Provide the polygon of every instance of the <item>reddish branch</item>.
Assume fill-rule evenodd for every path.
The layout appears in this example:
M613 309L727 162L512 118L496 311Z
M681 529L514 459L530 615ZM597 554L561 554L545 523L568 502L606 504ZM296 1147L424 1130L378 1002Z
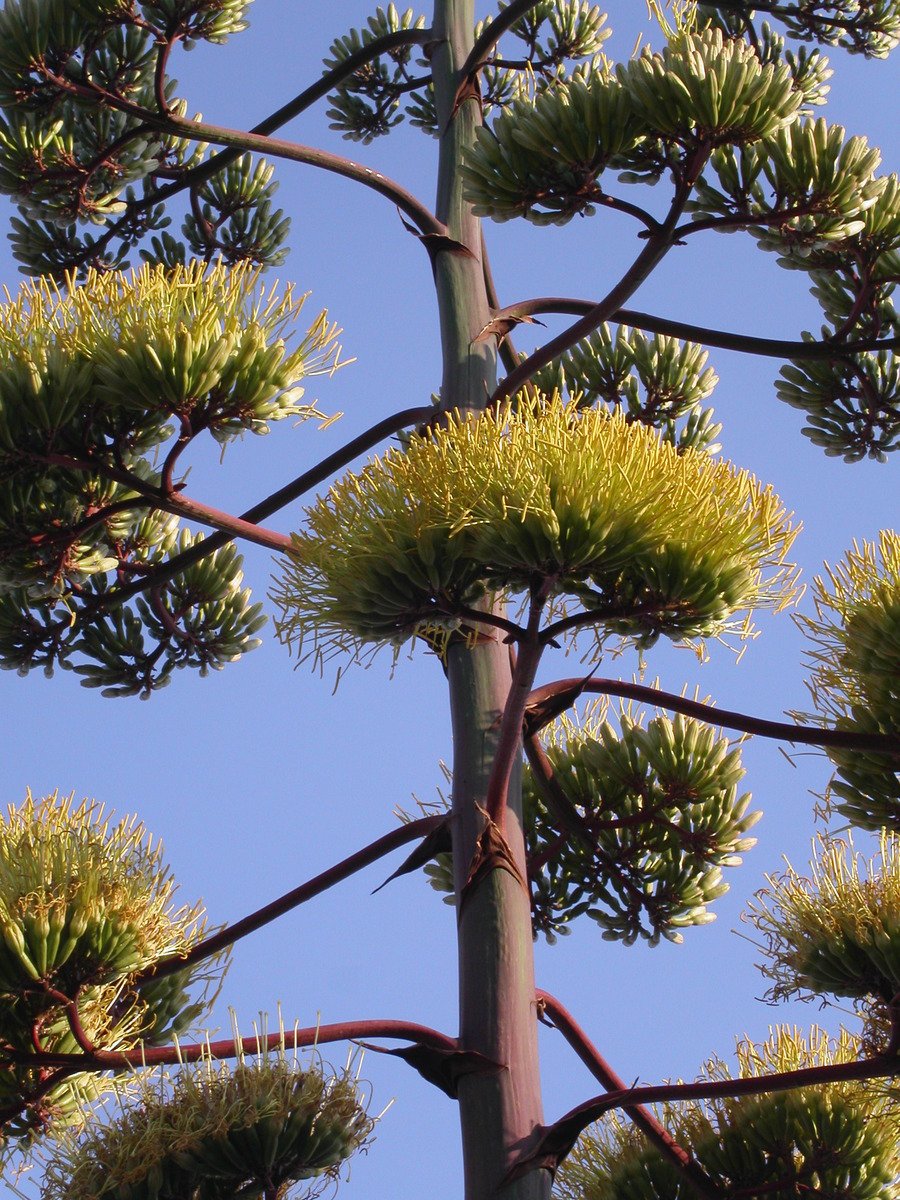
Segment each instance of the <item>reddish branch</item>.
M830 28L840 28L852 33L859 28L859 18L841 18L828 12L816 13L806 7L795 5L783 5L771 0L759 0L753 4L753 10L765 12L780 18L791 18L811 26ZM740 17L746 17L747 7L742 0L711 0L715 8L737 13Z
M321 149L267 136L192 120L173 113L159 114L89 83L78 83L66 77L44 70L45 78L63 92L78 100L123 112L161 133L204 143L236 148L239 154L248 151L314 166L362 184L392 201L413 223L421 233L446 236L446 228L425 205L399 184L374 169Z
M633 310L621 308L608 319L639 329L723 349L782 359L807 360L827 360L859 353L900 348L900 336L880 340L874 339L846 342L825 341L815 342L764 338L738 334L680 322ZM539 314L583 315L591 311L597 302L564 297L538 297L497 309L494 313L494 320L512 322Z
M286 1030L275 1034L167 1047L142 1047L126 1051L96 1051L92 1054L61 1054L46 1052L38 1056L4 1048L0 1055L0 1059L23 1066L58 1069L59 1076L90 1071L104 1071L129 1067L153 1067L194 1062L209 1058L223 1059L272 1051L282 1047L293 1049L340 1041L353 1041L366 1038L386 1038L409 1041L416 1044L452 1053L457 1050L456 1040L429 1027L406 1021L383 1019L370 1019Z
M597 303L569 328L534 352L505 377L492 396L492 401L498 402L512 397L540 370L591 333L612 316L639 287L675 244L674 231L686 205L693 187L711 153L711 145L701 144L687 155L666 219L647 235L646 243L630 267L604 298Z
M292 544L290 535L263 527L256 523L230 514L176 491L167 499L159 503L159 507L165 511L215 529L226 535L227 540L238 538L260 545L277 553L288 553Z
M513 0L487 24L474 44L468 57L460 70L461 88L484 66L502 35L509 30L514 23L538 5L539 0Z
M559 1030L587 1068L609 1092L622 1092L628 1090L624 1081L610 1066L561 1002L547 992L538 989L536 993L539 1009L553 1027ZM717 1191L704 1172L685 1149L677 1143L650 1110L640 1105L627 1105L623 1110L646 1135L648 1139L676 1168L698 1194L709 1199L718 1196Z
M505 816L509 783L513 767L521 754L522 732L526 709L543 649L538 633L539 623L545 600L543 595L532 597L527 628L518 645L517 658L513 669L509 692L501 719L494 759L486 792L485 807L488 818L495 824L501 835L505 832Z
M417 819L399 827L253 913L205 939L183 955L175 955L159 961L141 975L141 980L169 976L216 954L317 895L361 870L399 847L426 836L447 820L446 815L442 813Z
M536 733L562 710L553 702L569 697L565 707L569 707L584 693L618 696L643 701L696 718L707 723L759 736L802 744L874 752L900 757L900 745L897 738L890 735L821 728L768 720L717 707L644 685L619 680L591 678L570 678L544 685L530 693L526 716L528 732Z
M238 521L252 526L272 515L336 473L359 456L391 435L411 426L425 422L433 416L434 410L431 405L403 410L383 419L280 489L242 514ZM114 608L153 586L159 586L233 540L233 535L220 530L187 550L169 559L129 584L119 586L91 600L78 614L80 619Z
M889 1077L900 1073L900 1060L897 1056L879 1055L857 1061L798 1069L756 1077L720 1080L706 1080L690 1083L647 1085L621 1089L585 1101L552 1125L538 1130L533 1148L524 1152L507 1177L507 1183L539 1167L555 1168L568 1154L582 1131L609 1111L658 1102L689 1101L763 1095L821 1085Z
M258 135L269 135L303 112L363 66L383 54L405 46L420 45L427 48L433 40L431 29L405 29L374 39L327 72L317 81L299 93L296 97L254 126L249 132ZM221 151L195 167L183 172L173 181L152 191L131 203L126 215L113 223L76 257L72 259L73 265L99 253L124 227L130 227L135 215L207 180L240 157L243 152L239 147Z

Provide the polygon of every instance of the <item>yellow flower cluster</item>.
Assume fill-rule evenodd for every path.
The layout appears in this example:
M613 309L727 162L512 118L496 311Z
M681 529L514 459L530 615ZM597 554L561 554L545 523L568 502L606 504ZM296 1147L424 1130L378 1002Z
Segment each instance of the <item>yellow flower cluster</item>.
M781 607L794 597L794 572L785 560L796 531L777 497L749 474L699 452L678 452L645 427L556 400L494 409L477 418L449 417L445 426L412 438L405 452L391 451L358 474L348 475L307 512L307 528L297 536L273 595L281 608L280 634L288 643L358 647L362 642L395 642L457 624L464 610L487 592L514 594L542 587L562 603L574 598L605 627L649 641L661 632L674 638L720 633L733 613L763 604Z

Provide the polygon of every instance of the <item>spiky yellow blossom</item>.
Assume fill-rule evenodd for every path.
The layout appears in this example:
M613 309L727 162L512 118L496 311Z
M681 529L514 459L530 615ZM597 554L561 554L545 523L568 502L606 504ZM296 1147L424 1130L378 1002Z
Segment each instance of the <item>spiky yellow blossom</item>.
M810 865L809 877L800 876L789 863L786 873L768 877L769 887L759 892L748 914L765 938L768 963L761 970L773 980L772 997L779 1000L800 993L846 997L882 1008L900 992L900 838L883 832L879 854L866 862L849 841L821 839L817 856Z
M171 1006L186 1003L183 978L134 990L130 981L144 968L161 958L184 953L203 936L202 906L175 907L176 884L163 863L161 845L153 844L142 825L129 818L114 824L99 805L60 798L56 793L39 801L29 795L19 808L11 807L0 824L0 993L4 998L1 1026L4 1039L29 1047L32 1021L41 1018L46 1046L72 1040L60 1007L60 994L78 1001L82 1025L98 1044L109 1049L132 1043L177 1016Z
M206 1062L182 1070L171 1091L146 1082L139 1103L126 1106L116 1121L93 1127L62 1145L56 1160L51 1162L44 1193L47 1200L149 1200L156 1197L237 1196L285 1196L294 1183L323 1176L334 1177L343 1161L367 1141L374 1124L362 1106L358 1086L348 1071L328 1079L317 1066L306 1069L283 1053L242 1062L236 1067Z
M174 416L190 420L194 429L208 428L222 441L244 429L264 433L268 421L290 415L315 416L314 408L298 403L303 389L296 386L301 377L334 368L338 360L337 330L322 312L293 350L286 343L305 298L260 287L258 268L194 262L173 268L145 266L133 272L88 273L86 280L63 291L48 279L29 281L0 310L0 449L11 453L21 447L23 434L62 432L87 411L93 418L116 427L115 412L142 413L147 424Z
M812 1200L897 1200L899 1163L896 1117L889 1112L883 1095L863 1084L850 1082L764 1095L660 1105L658 1117L707 1175L717 1195L765 1196L771 1200L793 1200L800 1195ZM613 1113L584 1133L557 1178L556 1189L563 1200L691 1200L694 1188L626 1117ZM761 1046L745 1040L737 1048L739 1079L855 1060L859 1045L844 1032L835 1040L816 1027L806 1039L796 1030L780 1028ZM710 1060L700 1078L727 1079L732 1075L720 1060Z
M555 401L499 407L474 420L451 415L445 427L412 438L405 453L391 450L360 473L348 475L307 512L307 528L296 537L273 596L282 609L280 635L300 647L308 637L319 647L395 641L457 624L462 611L490 590L512 595L544 584L555 597L577 598L599 625L649 641L661 633L674 638L720 633L734 613L761 605L783 606L793 595L793 571L784 561L796 531L776 496L747 473L697 452L679 453L651 431L624 418Z
M141 969L163 957L182 954L203 937L202 907L175 907L176 886L162 860L161 849L132 818L114 823L97 804L52 795L37 801L29 795L20 807L10 807L0 823L0 1042L16 1051L19 1059L0 1065L0 1104L8 1113L0 1135L28 1140L37 1132L80 1120L85 1105L111 1084L86 1075L74 1075L47 1092L41 1089L41 1064L29 1059L37 1043L46 1052L76 1053L81 1049L65 1001L74 1003L81 1032L100 1050L122 1050L166 1038L194 1023L206 1006L202 992L213 975L210 966L190 967L158 980L140 978ZM187 990L199 981L201 994L192 998Z
M813 669L810 688L816 710L815 719L841 729L888 735L895 739L897 750L894 756L854 750L828 749L838 772L831 789L839 811L855 824L874 831L886 826L900 832L900 685L900 533L882 530L877 542L856 543L843 561L814 580L815 617L800 617L800 623L815 645L808 657Z

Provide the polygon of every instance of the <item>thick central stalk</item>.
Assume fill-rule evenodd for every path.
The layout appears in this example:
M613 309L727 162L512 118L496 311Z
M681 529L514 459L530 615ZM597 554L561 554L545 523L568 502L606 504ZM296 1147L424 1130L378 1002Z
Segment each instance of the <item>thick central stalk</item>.
M474 885L466 885L484 827L489 779L511 681L509 652L496 631L480 634L476 644L455 643L449 647L447 664L453 727L453 851L457 901L461 1048L478 1052L499 1065L495 1072L466 1075L458 1083L467 1200L494 1200L515 1151L542 1121L538 1058L530 902L524 883L526 872L521 822L521 773L518 763L511 776L504 834L518 875L502 867L485 872ZM436 0L432 67L441 135L437 211L450 236L468 252L445 251L436 255L435 270L443 352L442 407L481 411L495 387L496 347L492 340L478 340L490 317L484 277L480 224L463 198L459 167L463 149L472 144L482 116L477 97L469 96L456 105L460 67L471 49L474 29L474 0ZM502 1189L503 1200L547 1200L549 1173L539 1169Z

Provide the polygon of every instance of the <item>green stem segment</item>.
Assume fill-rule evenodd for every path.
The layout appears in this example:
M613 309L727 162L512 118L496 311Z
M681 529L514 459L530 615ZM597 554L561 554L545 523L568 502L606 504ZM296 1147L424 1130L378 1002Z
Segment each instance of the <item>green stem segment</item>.
M460 1080L458 1094L464 1155L466 1200L493 1200L519 1148L527 1145L542 1120L538 1057L530 899L521 881L526 872L521 815L521 771L517 760L509 784L504 839L520 878L500 865L484 874L474 886L467 886L469 869L484 827L488 785L498 741L499 724L509 692L508 651L499 641L485 639L471 649L460 642L449 649L448 666L454 738L453 789L455 882L457 895L460 1007L459 1048L480 1053L506 1068L498 1073L467 1075ZM503 1200L547 1200L550 1176L540 1170L529 1173L502 1191Z
M472 641L459 640L448 648L447 667L454 740L453 843L458 920L460 1023L459 1047L503 1064L503 1071L461 1077L458 1094L464 1159L466 1200L494 1200L510 1166L542 1121L538 1060L531 917L521 820L521 783L518 756L511 774L501 843L507 866L500 856L483 863L488 787L511 683L509 649L490 631ZM473 0L436 0L432 66L441 136L436 214L452 239L468 249L468 255L443 249L433 256L443 355L442 410L482 411L495 387L496 342L478 337L491 318L483 273L481 226L463 197L458 165L482 120L479 96L464 86L460 70L471 52L475 19ZM503 1200L547 1200L550 1174L538 1169L502 1189ZM473 883L468 876L479 860L484 868Z

